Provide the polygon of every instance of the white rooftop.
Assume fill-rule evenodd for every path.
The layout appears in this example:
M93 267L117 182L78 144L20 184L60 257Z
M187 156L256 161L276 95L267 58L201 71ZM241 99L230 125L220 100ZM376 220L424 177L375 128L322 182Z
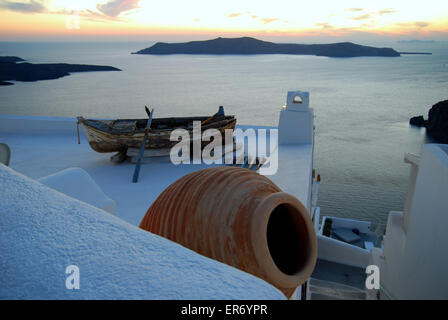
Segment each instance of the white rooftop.
M131 182L135 165L128 161L120 164L115 164L110 161L111 154L100 154L91 149L81 130L81 144L77 144L76 125L76 120L71 118L59 118L16 116L0 115L0 141L8 144L11 149L11 156L10 167L19 172L33 179L37 179L71 167L79 167L86 170L107 196L114 200L117 205L116 215L131 224L138 225L149 207L162 191L172 183L186 174L206 167L206 165L175 165L168 161L155 159L153 163L147 164L142 164L138 183ZM278 145L278 170L276 174L268 177L273 181L284 191L296 196L309 209L313 153L313 144L302 144ZM238 126L244 129L250 126Z
M0 199L3 204L0 214L0 253L2 257L0 261L0 298L74 298L107 299L111 298L182 299L280 299L285 297L278 290L262 280L228 266L201 256L170 241L136 228L153 202L166 187L187 173L204 168L205 165L175 165L165 159L142 165L138 183L131 183L135 165L127 161L118 165L110 161L111 154L100 154L91 149L81 130L81 144L77 144L76 119L70 118L35 117L0 115L0 142L8 144L11 149L10 169L0 164ZM291 127L294 122L286 123L287 130L280 130L278 150L278 171L270 177L282 190L296 196L309 210L311 205L311 192L313 160L313 139L311 134L307 142L296 140L303 126ZM117 210L114 216L41 185L35 180L76 166L85 170L107 196L115 201ZM87 265L82 268L88 272L89 288L78 296L72 292L47 287L49 283L59 283L60 279L55 275L61 267L83 260ZM288 122L295 117L301 118L306 112L310 120L308 131L312 131L312 111L283 110L281 114ZM29 266L32 270L43 266L47 269L38 272L38 285L34 276L26 276ZM116 276L117 282L95 272L99 270ZM276 129L272 127L238 126L243 129L251 128ZM74 232L71 228L71 224L76 226ZM113 266L106 266L109 260Z
M0 299L285 299L284 295L277 289L259 278L198 254L164 238L138 228L104 211L55 191L0 164L0 256ZM66 268L76 266L79 271L79 290L70 289L72 270Z

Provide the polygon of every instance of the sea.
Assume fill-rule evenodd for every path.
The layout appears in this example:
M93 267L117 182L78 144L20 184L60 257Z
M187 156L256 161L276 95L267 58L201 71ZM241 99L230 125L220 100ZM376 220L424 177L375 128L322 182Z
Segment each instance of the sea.
M154 117L209 115L215 113L221 104L227 113L236 115L239 124L277 125L281 107L285 104L287 91L296 90L310 91L310 104L315 114L315 136L314 167L321 176L318 204L322 215L353 218L370 221L384 227L389 211L402 210L407 192L410 169L403 161L405 153L420 154L423 143L433 142L425 136L425 129L409 127L409 118L418 115L426 116L430 107L439 101L448 99L448 42L424 43L395 43L384 45L400 51L432 52L432 55L404 55L397 57L330 58L326 57L283 55L175 55L159 56L130 54L155 43L150 42L66 42L39 43L35 42L0 42L0 55L15 55L34 63L54 63L59 62L107 65L121 68L121 72L96 72L76 73L60 79L34 82L17 82L12 86L0 86L0 114L73 117L77 116L107 118L146 118L145 105L155 109Z

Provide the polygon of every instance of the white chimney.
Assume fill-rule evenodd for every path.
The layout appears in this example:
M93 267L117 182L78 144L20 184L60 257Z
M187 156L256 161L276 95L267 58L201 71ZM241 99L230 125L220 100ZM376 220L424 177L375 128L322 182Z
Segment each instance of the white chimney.
M289 91L287 94L286 104L281 111L278 128L279 130L279 144L307 144L313 142L314 130L314 120L313 109L309 107L309 92L299 91Z

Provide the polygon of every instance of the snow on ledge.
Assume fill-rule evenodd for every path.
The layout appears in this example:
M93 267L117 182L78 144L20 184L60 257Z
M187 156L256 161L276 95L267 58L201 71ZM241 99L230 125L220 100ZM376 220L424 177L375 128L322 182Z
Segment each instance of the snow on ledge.
M200 255L166 239L142 230L114 216L87 204L64 195L18 173L11 169L0 164L0 299L286 299L281 292L261 279ZM80 289L70 290L66 288L66 268L69 264L79 266L80 276Z
M69 134L75 136L76 134L76 118L59 117L37 116L32 116L0 115L0 132L18 134Z

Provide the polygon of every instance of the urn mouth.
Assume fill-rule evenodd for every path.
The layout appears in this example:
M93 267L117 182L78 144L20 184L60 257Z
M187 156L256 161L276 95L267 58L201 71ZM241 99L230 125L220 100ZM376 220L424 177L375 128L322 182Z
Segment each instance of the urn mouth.
M252 234L254 243L254 249L258 262L266 272L266 277L274 284L281 287L290 288L296 287L307 281L314 268L317 257L317 240L312 221L307 210L299 200L288 194L283 192L279 192L269 196L258 205L255 212L255 219L256 223L253 224Z
M272 258L277 267L284 273L288 275L294 275L303 268L309 254L310 247L308 243L308 236L305 224L298 214L296 209L289 204L279 204L272 212L268 221L266 233L268 248Z

